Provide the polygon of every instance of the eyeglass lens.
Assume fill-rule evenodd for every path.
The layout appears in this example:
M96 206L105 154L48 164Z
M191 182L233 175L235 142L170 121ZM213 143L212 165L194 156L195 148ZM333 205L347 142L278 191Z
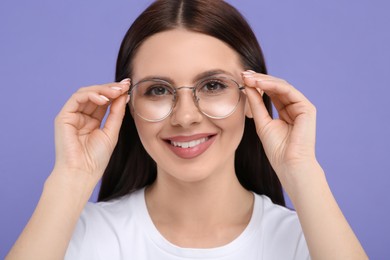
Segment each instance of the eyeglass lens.
M172 111L175 105L177 98L177 93L182 89L192 87L185 87L175 88L170 84L162 80L155 79L142 81L134 85L131 91L131 103L136 114L147 121L160 121L167 117ZM194 102L202 113L209 117L217 119L226 117L233 113L239 102L241 94L239 85L234 80L227 78L215 78L204 80L195 86L195 93Z

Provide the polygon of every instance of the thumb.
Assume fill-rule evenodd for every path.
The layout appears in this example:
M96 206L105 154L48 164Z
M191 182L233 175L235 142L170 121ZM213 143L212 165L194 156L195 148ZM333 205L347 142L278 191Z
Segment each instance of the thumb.
M124 116L127 103L128 94L126 93L114 100L111 105L109 109L109 112L105 123L102 129L102 130L110 139L113 143L113 146L115 146L118 139L120 127L121 127Z
M246 87L245 91L246 89L247 98L249 102L250 110L256 125L257 131L259 135L261 134L268 123L272 121L272 119L263 101L261 93L254 88L250 87Z

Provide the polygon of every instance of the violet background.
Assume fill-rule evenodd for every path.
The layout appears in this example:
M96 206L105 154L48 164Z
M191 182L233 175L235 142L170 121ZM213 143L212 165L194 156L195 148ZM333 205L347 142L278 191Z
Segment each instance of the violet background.
M389 215L390 198L388 189L390 182L390 159L388 150L390 146L390 120L388 74L390 67L390 2L377 0L277 1L230 0L246 17L256 32L265 54L270 74L286 79L305 94L318 108L317 152L318 158L326 172L328 181L340 206L371 259L389 259L390 232ZM44 181L50 173L54 162L53 120L68 97L81 86L110 82L114 79L115 61L121 40L131 23L150 1L34 0L1 0L0 5L0 123L0 259L4 257L29 219L39 198Z

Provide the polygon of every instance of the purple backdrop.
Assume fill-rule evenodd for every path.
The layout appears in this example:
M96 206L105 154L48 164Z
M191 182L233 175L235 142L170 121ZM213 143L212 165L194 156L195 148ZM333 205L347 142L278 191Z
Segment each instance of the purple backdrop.
M390 161L388 150L390 146L390 110L387 106L390 92L387 73L390 68L390 30L389 1L340 1L336 0L320 1L270 1L230 0L234 5L243 12L256 32L262 45L271 74L284 78L306 94L318 108L318 131L317 154L340 206L369 255L373 259L390 259L388 248L390 239L389 208ZM113 78L115 61L120 42L126 30L136 16L151 1L104 1L0 0L0 79L1 89L0 116L1 120L0 149L0 259L4 257L28 220L39 198L44 181L50 172L54 162L53 119L69 96L81 86L110 82Z

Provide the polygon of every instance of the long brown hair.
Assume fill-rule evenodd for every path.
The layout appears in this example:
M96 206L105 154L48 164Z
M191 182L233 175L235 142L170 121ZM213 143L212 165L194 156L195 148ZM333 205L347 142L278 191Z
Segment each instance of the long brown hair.
M255 35L246 21L236 9L222 0L158 0L151 4L135 21L127 32L122 42L118 56L116 67L116 82L132 76L132 60L139 46L149 37L157 33L173 29L178 27L212 36L230 45L239 55L245 69L250 69L266 74L267 72L263 55ZM157 172L156 164L145 150L139 138L134 121L127 106L125 114L119 135L119 139L102 179L98 201L105 201L125 195L153 183L156 178ZM280 183L265 154L263 147L257 135L253 119L246 118L243 137L236 151L235 158L235 169L238 179L243 187L256 193L267 195L274 203L285 205L284 197ZM264 95L263 99L270 114L272 115L272 106L268 96Z

